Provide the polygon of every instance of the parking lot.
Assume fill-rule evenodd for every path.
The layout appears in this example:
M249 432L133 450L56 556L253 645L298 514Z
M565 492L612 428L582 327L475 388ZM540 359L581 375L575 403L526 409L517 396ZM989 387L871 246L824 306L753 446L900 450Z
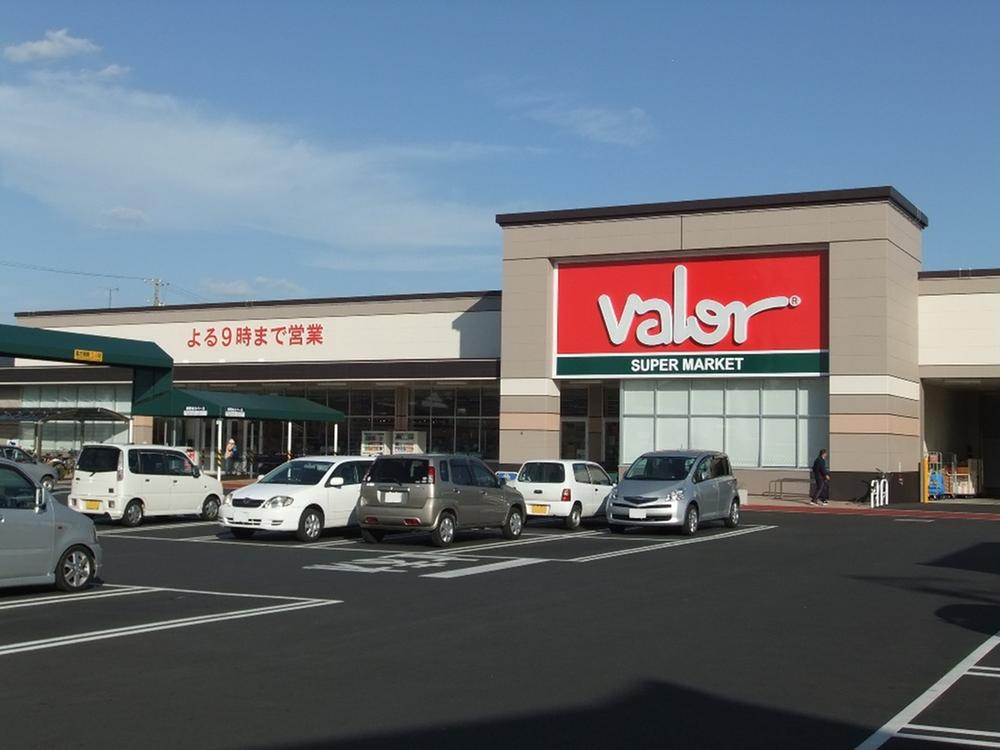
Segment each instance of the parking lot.
M395 535L369 546L353 534L329 532L316 544L264 533L240 542L216 525L183 519L152 522L135 529L99 524L106 562L103 585L70 597L40 588L0 592L0 712L5 748L62 747L236 748L403 747L776 747L852 747L1000 746L1000 594L1000 522L967 518L913 519L888 515L798 514L748 511L736 531L712 524L691 539L668 533L611 534L599 524L572 533L545 522L532 522L521 539L510 543L494 532L468 532L443 551L426 546L426 535Z

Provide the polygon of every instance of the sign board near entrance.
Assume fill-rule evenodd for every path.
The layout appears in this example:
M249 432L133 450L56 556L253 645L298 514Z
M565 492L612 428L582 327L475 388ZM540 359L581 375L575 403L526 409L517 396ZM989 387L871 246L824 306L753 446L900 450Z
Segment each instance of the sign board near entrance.
M602 262L560 265L557 269L554 375L558 378L636 378L774 376L804 376L828 373L827 308L828 290L826 253L814 252Z

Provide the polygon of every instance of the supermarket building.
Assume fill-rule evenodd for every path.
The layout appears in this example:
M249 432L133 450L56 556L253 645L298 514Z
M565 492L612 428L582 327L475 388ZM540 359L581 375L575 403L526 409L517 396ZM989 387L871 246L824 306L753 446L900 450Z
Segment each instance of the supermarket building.
M893 500L917 498L920 462L926 451L980 458L986 491L1000 489L1000 270L921 272L921 235L928 218L892 187L871 188L499 215L503 236L503 287L500 291L18 313L17 324L155 341L175 359L175 381L183 385L303 396L342 410L349 418L336 437L322 422L294 425L296 452L359 452L379 432L388 446L398 432L414 433L425 450L472 451L506 468L531 458L588 458L616 468L653 448L713 447L728 451L743 486L753 494L802 487L818 449L829 448L834 498L863 495L877 467L895 473ZM20 361L0 371L0 407L103 406L127 415L129 372L108 368ZM134 432L138 440L177 440L214 455L210 420L137 420ZM51 424L45 428L45 447L69 446L83 439L121 439L122 424ZM234 421L225 427L250 452L280 451L282 425ZM5 425L6 434L30 439L32 427Z

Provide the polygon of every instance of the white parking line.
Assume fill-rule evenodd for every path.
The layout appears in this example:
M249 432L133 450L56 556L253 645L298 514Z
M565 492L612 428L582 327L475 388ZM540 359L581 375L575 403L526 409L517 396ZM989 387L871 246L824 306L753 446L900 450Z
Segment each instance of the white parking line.
M11 644L0 646L0 656L9 655L128 636L226 621L295 611L331 605L339 602L332 600L312 600L302 602L254 608L220 614L170 620L132 626Z
M589 531L576 533L559 535L540 535L532 538L512 541L501 541L484 544L455 547L436 553L445 555L458 554L498 548L504 548L584 538L600 535L601 531Z
M144 587L129 587L125 588L117 588L112 591L97 591L90 593L67 594L43 597L22 601L0 604L0 610L14 609L27 607L51 605L65 603L70 603L83 600L101 599L154 592L160 589Z
M1000 742L991 742L984 740L977 740L972 738L992 738L1000 740L1000 732L980 730L972 730L961 728L916 724L909 724L904 727L897 737L955 744L990 747L1000 747Z
M494 572L501 570L548 562L548 560L536 558L517 558L508 560L487 564L421 575L420 577L447 579Z
M144 525L128 528L117 528L106 531L98 530L98 536L113 536L163 530L169 530L189 527L211 525L217 525L216 522L208 521L199 521L197 522L191 522L172 524Z
M1000 632L997 632L950 670L925 692L919 696L857 747L856 750L875 750L895 736L902 736L901 733L906 726L951 687L1000 643ZM952 744L970 744L971 741L933 737L934 741ZM924 736L917 735L916 739L925 739ZM1000 747L1000 742L992 745L984 745Z
M583 563L642 553L656 550L701 543L707 543L778 528L771 525L761 525L713 535L672 541L596 554L569 559L564 562Z

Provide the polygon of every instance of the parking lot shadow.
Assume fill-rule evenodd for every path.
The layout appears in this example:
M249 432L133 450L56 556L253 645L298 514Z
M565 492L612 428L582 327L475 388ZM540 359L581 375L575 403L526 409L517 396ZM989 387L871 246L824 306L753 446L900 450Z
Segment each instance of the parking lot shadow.
M969 571L996 574L1000 575L1000 542L983 542L966 548L962 550L923 564L928 566L949 568Z
M991 636L1000 631L1000 605L978 604L955 604L942 607L936 611L937 616L949 623L957 625L973 631Z
M436 750L481 750L495 748L526 750L580 750L597 747L637 749L678 747L691 748L809 748L813 750L854 747L872 732L869 728L738 702L662 682L646 682L607 703L560 711L510 716L482 722L454 723L435 727L350 737L311 742L259 746L258 750L279 748L293 750L345 749L384 750L391 748L432 748ZM414 724L422 723L417 700L411 718ZM455 703L467 702L470 696L460 696Z

